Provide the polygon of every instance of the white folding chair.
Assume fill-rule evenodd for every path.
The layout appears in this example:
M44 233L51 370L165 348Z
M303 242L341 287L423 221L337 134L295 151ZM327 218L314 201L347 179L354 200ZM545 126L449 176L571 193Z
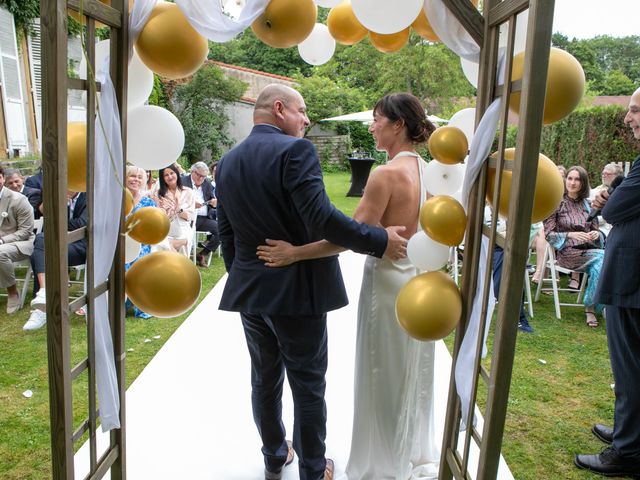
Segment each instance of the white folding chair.
M197 231L194 226L193 230L194 234L192 245L192 259L194 263L197 263L197 254L198 242L207 242L207 236L211 233L207 231ZM207 258L207 266L210 266L213 251L208 253ZM218 253L220 256L220 247L218 247Z
M25 269L24 276L21 277L16 274L16 283L20 282L22 285L20 289L20 309L24 306L25 301L33 273L31 265L30 258L27 258L22 260L13 262L15 270ZM43 227L43 218L41 218L34 220L34 233L37 234L41 232Z
M570 288L560 288L559 273L570 274L576 270L573 270L562 267L557 264L554 248L547 244L540 280L536 289L535 302L539 301L540 295L543 291L552 292L553 296L556 318L561 319L561 306L584 307L582 299L587 280L588 275L583 272L582 279L578 290ZM560 302L559 292L566 292L577 293L577 297L575 303ZM545 283L550 284L549 288L544 286Z

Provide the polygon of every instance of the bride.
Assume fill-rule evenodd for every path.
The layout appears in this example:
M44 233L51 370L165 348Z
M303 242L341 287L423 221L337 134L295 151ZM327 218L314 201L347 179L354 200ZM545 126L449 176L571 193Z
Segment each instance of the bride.
M434 343L417 341L405 333L396 321L395 310L396 296L403 285L420 272L406 259L395 261L367 256L359 299L355 372L354 413L351 450L346 472L350 480L410 480L438 478L439 449L435 442L433 421L433 389ZM393 225L406 226L402 236L409 238L419 229L419 210L426 198L424 171L426 164L415 151L415 145L426 141L435 128L427 119L423 108L417 98L407 92L386 95L375 105L373 122L369 129L375 140L377 150L386 151L391 160L372 171L354 216L357 221L385 227ZM283 267L294 262L336 254L344 249L324 241L298 246L277 240L267 240L267 245L258 247L258 256L269 267Z

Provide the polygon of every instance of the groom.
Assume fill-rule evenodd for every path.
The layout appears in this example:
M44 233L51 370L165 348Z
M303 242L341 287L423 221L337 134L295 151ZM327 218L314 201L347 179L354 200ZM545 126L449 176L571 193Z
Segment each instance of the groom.
M281 400L285 370L293 394L294 414L293 448L298 452L300 480L331 480L333 475L333 461L325 459L326 407L324 399L327 362L327 339L326 312L348 304L337 256L296 263L284 268L268 268L257 258L256 249L268 238L282 239L298 245L325 239L357 252L397 259L405 256L407 242L397 234L402 227L379 228L357 223L335 209L326 194L317 153L312 143L302 138L309 123L303 98L297 91L287 86L272 84L263 89L256 102L253 116L254 126L249 136L220 160L216 174L219 230L225 266L229 273L219 309L240 312L251 360L252 403L254 420L262 439L266 479L280 479L284 465L293 461L293 452L289 449L281 416Z

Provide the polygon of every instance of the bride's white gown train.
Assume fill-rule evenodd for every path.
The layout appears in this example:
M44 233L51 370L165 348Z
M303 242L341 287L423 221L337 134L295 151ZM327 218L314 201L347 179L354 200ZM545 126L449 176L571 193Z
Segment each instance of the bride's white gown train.
M433 392L434 343L418 341L409 336L398 324L395 313L396 296L404 284L420 272L406 259L398 261L368 257L365 264L358 311L353 430L350 456L346 470L349 480L417 480L437 478L440 453L435 441ZM422 203L426 197L424 178L424 160L416 156L419 165ZM416 155L407 151L397 155Z

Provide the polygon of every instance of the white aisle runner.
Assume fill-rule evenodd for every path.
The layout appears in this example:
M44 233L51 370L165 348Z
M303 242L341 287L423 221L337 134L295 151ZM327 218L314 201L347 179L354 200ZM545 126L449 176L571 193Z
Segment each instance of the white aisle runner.
M250 398L250 364L239 315L217 310L226 275L177 330L128 389L126 396L126 449L127 475L129 480L262 480L264 476L259 437L252 418ZM326 398L328 413L327 438L327 456L334 459L336 468L335 480L346 480L344 473L350 448L353 407L353 375L356 329L356 314L364 257L348 252L340 255L340 262L350 302L345 308L329 313L329 361ZM438 436L437 443L441 445L451 363L451 358L443 342L438 342L436 348L435 411ZM88 442L75 455L76 479L84 478L88 471ZM293 423L291 393L285 381L283 413L287 431L291 432ZM297 461L285 469L284 480L298 480ZM499 478L514 479L502 459ZM98 438L99 451L108 444L108 435L100 434ZM153 319L149 319L149 329L152 336Z

